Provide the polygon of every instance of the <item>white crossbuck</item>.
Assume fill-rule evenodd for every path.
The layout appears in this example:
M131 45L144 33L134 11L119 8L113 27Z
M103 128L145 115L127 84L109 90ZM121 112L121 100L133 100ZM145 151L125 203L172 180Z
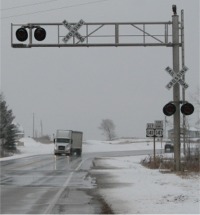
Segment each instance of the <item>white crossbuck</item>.
M180 72L176 73L169 67L168 67L164 70L167 71L173 78L166 86L167 89L170 89L177 83L181 84L183 88L187 89L190 86L181 79L183 74L185 74L185 73L188 69L185 65Z
M85 22L81 19L77 24L73 26L69 24L66 20L63 21L63 25L69 30L69 33L63 38L63 42L67 43L70 38L74 36L76 36L76 37L79 41L84 42L85 38L84 40L84 37L79 34L78 31L84 23Z

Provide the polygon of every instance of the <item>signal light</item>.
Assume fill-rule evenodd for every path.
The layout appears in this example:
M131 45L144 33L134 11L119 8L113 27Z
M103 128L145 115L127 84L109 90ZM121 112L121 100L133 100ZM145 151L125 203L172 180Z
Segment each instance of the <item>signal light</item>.
M190 103L186 103L182 105L181 110L182 114L187 115L191 115L194 111L194 106Z
M28 37L28 33L26 29L26 28L30 28L26 26L27 27L22 27L17 30L16 33L16 38L21 42L22 42L26 41ZM46 37L46 33L45 29L44 29L40 27L34 27L32 28L36 28L34 32L34 36L36 40L41 41L45 39Z
M45 39L46 37L46 33L45 29L44 29L40 27L36 28L36 29L34 33L34 36L36 40L41 41Z
M28 36L28 34L25 28L19 28L16 32L16 37L19 41L23 42L27 40Z
M166 116L170 116L174 114L176 111L176 106L174 105L175 104L170 103L166 104L163 108L163 112Z

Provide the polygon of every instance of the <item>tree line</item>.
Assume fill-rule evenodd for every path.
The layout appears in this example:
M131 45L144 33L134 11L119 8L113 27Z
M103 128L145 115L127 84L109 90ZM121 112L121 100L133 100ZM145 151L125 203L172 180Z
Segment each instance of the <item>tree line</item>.
M15 152L16 150L15 142L16 132L17 132L16 127L13 123L13 121L15 117L13 114L12 110L8 108L8 105L7 105L3 95L1 92L0 97L0 155L3 156L4 156L5 152L9 152L10 151Z

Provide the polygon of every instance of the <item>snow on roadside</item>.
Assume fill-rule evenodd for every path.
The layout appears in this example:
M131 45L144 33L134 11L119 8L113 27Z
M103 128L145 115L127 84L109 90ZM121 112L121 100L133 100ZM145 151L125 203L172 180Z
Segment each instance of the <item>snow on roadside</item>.
M15 159L25 157L37 155L42 154L53 154L54 145L52 144L43 144L39 142L37 142L31 138L23 138L19 141L24 143L24 146L17 146L17 147L20 152L19 154L15 154L12 156L1 158L0 157L0 161Z
M127 139L129 140L124 139L111 141L106 141L90 140L86 141L84 145L83 151L88 152L99 152L114 151L118 151L137 150L153 150L153 142L145 139ZM156 149L163 149L164 147L164 143L158 142L156 142Z
M158 171L160 170L151 170L144 167L139 164L144 157L145 156L136 156L132 157L128 157L95 159L95 168L90 172L97 177L97 182L100 189L100 193L108 204L111 206L115 213L120 214L133 214L137 213L148 214L175 214L181 213L184 214L200 214L200 190L199 177L197 176L183 178L174 174L163 174Z

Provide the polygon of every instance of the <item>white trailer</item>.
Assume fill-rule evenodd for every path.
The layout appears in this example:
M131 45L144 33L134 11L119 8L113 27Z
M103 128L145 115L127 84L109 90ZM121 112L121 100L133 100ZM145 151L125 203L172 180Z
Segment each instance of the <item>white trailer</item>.
M72 141L71 150L71 154L72 156L75 152L77 156L81 156L82 152L82 146L83 132L77 131L72 131Z
M72 131L70 130L57 130L56 133L56 135L54 139L54 153L55 155L59 155L63 154L70 155L71 151L72 137Z

